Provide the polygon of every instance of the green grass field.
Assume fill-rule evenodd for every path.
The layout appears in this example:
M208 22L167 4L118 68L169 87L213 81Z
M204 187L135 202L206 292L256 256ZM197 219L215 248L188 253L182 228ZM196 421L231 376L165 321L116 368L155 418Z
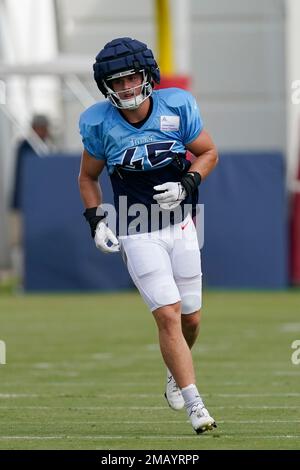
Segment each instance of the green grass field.
M165 371L157 344L157 335L154 321L137 293L93 295L43 295L14 297L3 292L0 297L0 340L5 341L7 350L7 365L0 365L0 449L249 449L300 449L300 365L293 365L291 361L293 340L300 339L300 296L297 292L205 292L201 333L193 352L200 391L208 408L218 423L218 429L208 434L197 436L191 428L184 411L175 412L168 408L164 398Z

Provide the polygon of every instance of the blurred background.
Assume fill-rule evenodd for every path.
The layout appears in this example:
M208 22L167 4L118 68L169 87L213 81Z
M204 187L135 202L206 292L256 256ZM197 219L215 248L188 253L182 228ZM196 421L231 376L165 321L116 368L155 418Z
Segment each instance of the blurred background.
M206 128L212 136L219 150L220 162L216 170L201 187L200 200L205 206L205 242L202 252L205 287L222 288L281 289L300 284L300 185L299 162L300 56L298 52L300 11L299 0L143 0L115 1L113 5L107 0L0 0L0 282L3 289L10 285L15 290L36 291L76 291L125 289L133 286L119 255L103 256L91 243L88 227L82 215L83 210L77 186L81 149L78 122L81 111L102 98L93 80L92 65L96 55L105 43L116 37L130 36L147 43L157 57L162 73L162 86L178 86L190 89L197 99ZM106 203L113 200L108 179L106 175L100 178Z
M300 354L299 341L300 229L299 119L300 101L300 0L142 0L0 0L0 404L1 420L0 449L299 449L299 380ZM108 40L127 35L148 43L158 60L162 74L162 86L179 86L189 89L197 99L205 125L219 149L219 166L200 186L200 203L204 204L205 227L202 254L204 292L200 339L192 350L201 394L218 424L218 429L203 439L193 435L185 416L171 412L164 400L165 372L155 334L155 326L145 304L133 287L120 255L104 255L95 248L84 216L77 183L82 147L78 130L79 113L102 98L91 75L94 58ZM100 179L106 203L113 199L106 171Z

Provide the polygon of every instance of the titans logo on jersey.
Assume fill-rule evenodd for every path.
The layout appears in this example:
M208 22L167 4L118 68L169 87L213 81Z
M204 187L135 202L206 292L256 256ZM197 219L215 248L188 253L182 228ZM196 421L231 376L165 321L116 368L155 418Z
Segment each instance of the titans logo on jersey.
M190 164L185 157L186 145L192 142L201 132L203 124L196 101L190 93L181 89L173 88L156 90L152 93L153 105L152 112L144 124L138 128L128 123L118 110L107 101L97 103L89 108L81 115L79 125L84 147L90 155L97 159L105 161L113 186L115 205L118 212L119 205L119 196L127 196L128 206L139 203L148 207L157 202L153 200L154 191L153 186L170 181L180 181L183 173L187 170ZM186 204L193 201L185 201Z

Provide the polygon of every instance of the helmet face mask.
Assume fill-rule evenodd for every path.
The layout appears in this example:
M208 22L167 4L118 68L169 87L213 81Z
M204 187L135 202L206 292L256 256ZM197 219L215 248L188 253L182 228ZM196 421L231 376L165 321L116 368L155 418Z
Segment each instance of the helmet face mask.
M116 39L106 44L96 57L96 61L93 66L95 80L99 89L110 101L112 105L120 109L137 109L152 93L154 82L160 83L160 74L159 69L152 52L145 44L137 40L126 37ZM114 90L112 80L132 75L137 73L141 73L142 77L141 83L137 85L133 82L134 86L130 89L119 90ZM131 91L129 98L124 98L124 94L129 96Z
M110 76L103 80L103 85L107 92L107 98L111 101L112 105L120 109L127 109L132 110L136 109L151 95L153 88L144 69L138 71L131 69L132 70L122 71L111 76ZM133 75L138 73L142 74L141 75L141 83L132 87L119 90L114 90L113 84L113 80ZM127 94L132 95L128 98L123 97Z

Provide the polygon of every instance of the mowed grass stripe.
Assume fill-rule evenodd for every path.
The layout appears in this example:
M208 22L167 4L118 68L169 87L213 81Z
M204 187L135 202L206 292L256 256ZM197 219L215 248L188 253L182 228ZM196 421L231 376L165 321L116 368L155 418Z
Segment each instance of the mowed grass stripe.
M0 392L1 448L98 449L96 438L101 441L101 449L179 449L252 448L299 448L299 382L300 368L291 363L291 344L296 338L294 329L283 326L298 323L298 299L293 292L245 293L208 292L204 294L204 312L200 338L194 350L194 355L199 387L212 414L220 424L216 431L202 436L196 436L188 422L184 411L178 414L168 408L163 398L165 370L156 343L157 335L153 319L136 293L93 295L54 295L14 297L4 296L0 299L1 320L0 327L0 338L7 343L7 364L0 367ZM280 376L284 376L279 385L273 381ZM42 434L49 438L59 436L58 440L44 439Z
M119 435L111 435L113 436L105 435L87 436L83 435L77 436L70 436L62 435L60 436L0 436L0 440L44 440L67 439L74 440L78 439L82 440L121 439L125 439L129 440L132 439L136 439L136 437L131 437ZM163 435L162 436L156 435L151 436L147 435L147 436L140 435L138 439L156 440L157 438L161 438L165 440L184 440L191 438L188 436L169 436L167 437ZM300 434L296 435L287 435L282 434L276 435L264 436L264 439L295 439L300 438ZM250 439L256 439L256 436L246 435L245 438ZM233 436L225 435L224 438L230 438ZM205 435L206 437L209 435Z

